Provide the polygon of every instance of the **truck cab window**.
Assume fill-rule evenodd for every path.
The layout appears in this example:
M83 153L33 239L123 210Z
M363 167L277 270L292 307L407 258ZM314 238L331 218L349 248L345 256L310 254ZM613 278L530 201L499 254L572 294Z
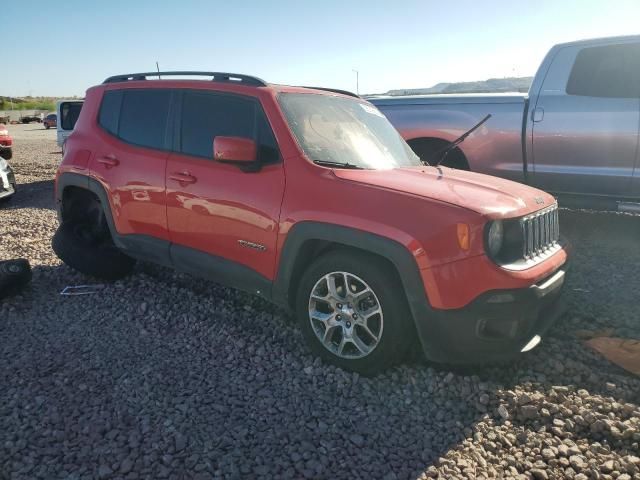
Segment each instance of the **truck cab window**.
M581 96L620 98L636 98L640 96L640 43L632 43L584 48L578 54L569 77L566 90L567 94Z

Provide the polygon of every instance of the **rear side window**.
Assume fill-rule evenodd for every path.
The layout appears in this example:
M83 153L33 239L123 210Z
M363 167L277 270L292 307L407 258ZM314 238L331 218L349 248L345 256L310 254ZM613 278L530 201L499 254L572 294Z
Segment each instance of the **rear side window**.
M122 90L117 90L115 91L108 91L104 94L99 114L99 124L106 130L113 135L117 135L119 116L122 98Z
M279 157L275 139L261 108L256 101L244 97L203 92L195 92L189 91L184 93L182 107L180 137L181 137L180 152L209 159L213 157L213 141L216 136L235 136L255 139L258 144L259 160L264 163L271 163L277 161Z
M566 92L570 95L618 98L635 98L640 96L640 44L628 44L612 45L584 48L578 53L567 84Z
M165 143L171 94L169 90L150 89L146 90L131 90L122 90L122 100L117 128L117 136L126 142L141 146L158 149L165 149ZM105 112L105 122L108 116Z

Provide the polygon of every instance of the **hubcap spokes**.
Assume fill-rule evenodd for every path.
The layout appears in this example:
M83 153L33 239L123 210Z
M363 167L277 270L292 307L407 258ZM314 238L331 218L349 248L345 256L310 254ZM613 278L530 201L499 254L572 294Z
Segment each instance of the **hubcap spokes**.
M364 357L371 353L378 345L383 331L383 314L379 300L369 285L360 278L347 272L332 272L321 278L312 289L309 301L309 317L313 331L324 347L334 354L342 358L355 359Z

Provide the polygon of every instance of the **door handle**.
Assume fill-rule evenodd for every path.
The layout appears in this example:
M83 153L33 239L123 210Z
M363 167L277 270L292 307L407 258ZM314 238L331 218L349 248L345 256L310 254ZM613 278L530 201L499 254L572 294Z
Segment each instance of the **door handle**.
M191 184L196 183L197 179L197 178L192 175L188 172L175 172L171 174L170 173L169 178L172 180L176 181L181 184Z
M541 107L537 107L533 110L532 115L532 121L535 122L539 122L543 120L544 118L544 109Z
M119 165L119 161L116 156L111 154L112 155L107 155L99 157L97 161L102 164L107 168L115 167L115 166Z

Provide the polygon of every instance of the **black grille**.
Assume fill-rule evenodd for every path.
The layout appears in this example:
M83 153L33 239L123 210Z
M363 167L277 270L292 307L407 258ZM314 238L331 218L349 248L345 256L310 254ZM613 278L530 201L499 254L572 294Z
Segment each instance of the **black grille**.
M524 259L530 259L543 254L557 246L559 239L559 222L557 205L531 215L522 218L520 221L523 237L523 255Z

